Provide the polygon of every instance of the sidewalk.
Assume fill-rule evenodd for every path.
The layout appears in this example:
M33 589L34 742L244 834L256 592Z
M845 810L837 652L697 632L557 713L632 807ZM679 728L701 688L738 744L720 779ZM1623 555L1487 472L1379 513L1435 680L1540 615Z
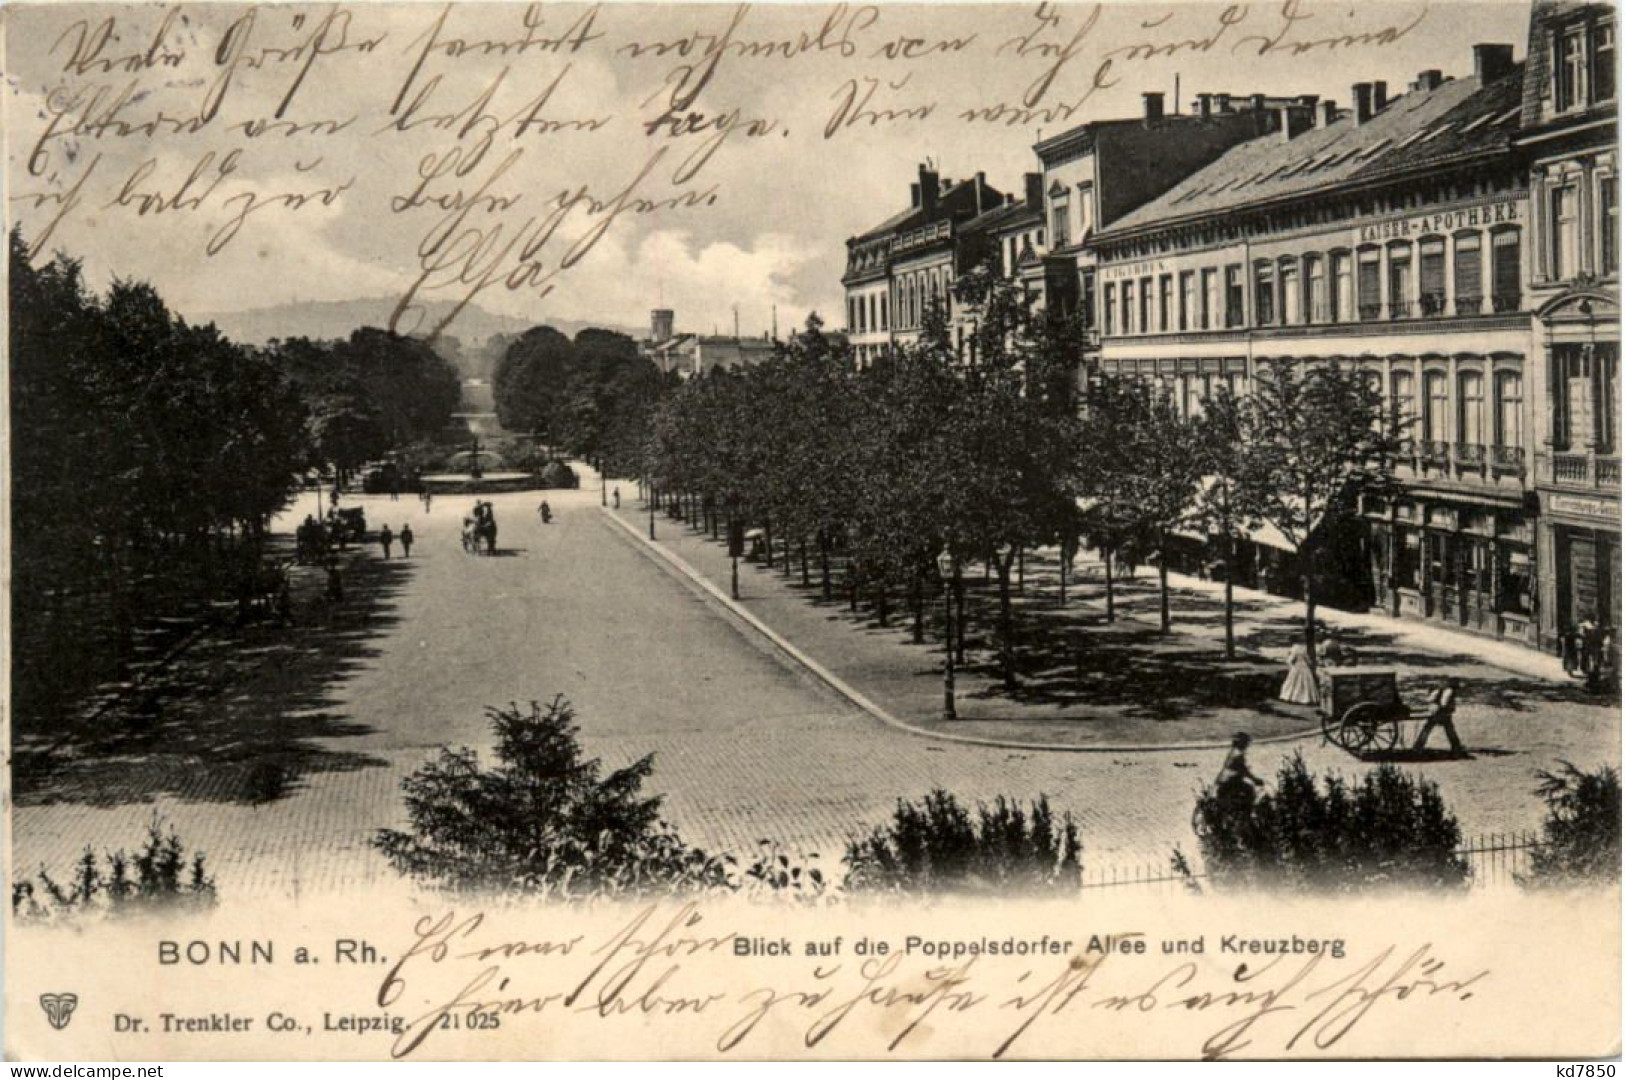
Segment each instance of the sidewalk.
M956 675L957 719L943 719L943 660L934 606L925 644L912 644L909 613L900 610L888 628L848 611L844 596L823 602L815 572L811 587L801 585L799 566L791 576L741 559L739 601L730 598L731 567L724 545L661 513L656 516L657 541L648 544L648 512L630 498L620 510L606 511L623 529L777 641L778 646L875 716L892 725L943 740L1021 749L1123 751L1226 747L1233 732L1245 728L1259 741L1302 738L1320 730L1313 710L1272 700L1280 666L1249 657L1228 663L1200 636L1180 633L1165 636L1142 620L1122 619L1110 626L1080 597L1062 609L1030 590L1021 599L1023 622L1039 631L1037 643L1023 650L1021 684L1013 694L1002 689L987 650L973 650ZM978 595L971 607L988 602Z

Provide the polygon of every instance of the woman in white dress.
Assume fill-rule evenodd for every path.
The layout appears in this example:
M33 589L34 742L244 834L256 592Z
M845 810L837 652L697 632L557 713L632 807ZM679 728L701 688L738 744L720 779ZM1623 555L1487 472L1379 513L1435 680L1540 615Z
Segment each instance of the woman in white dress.
M1312 705L1318 703L1318 694L1314 671L1309 660L1309 654L1305 645L1300 643L1293 646L1288 657L1288 671L1279 695L1280 700L1291 703Z

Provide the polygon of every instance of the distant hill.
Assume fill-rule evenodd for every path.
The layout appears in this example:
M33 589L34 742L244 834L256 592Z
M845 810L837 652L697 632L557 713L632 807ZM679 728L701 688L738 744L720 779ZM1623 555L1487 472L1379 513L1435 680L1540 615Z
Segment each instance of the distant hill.
M196 324L215 323L226 336L245 343L262 344L273 338L306 337L317 339L347 338L353 330L363 326L385 326L397 301L393 296L334 301L302 301L232 312L201 312L187 315ZM537 325L549 325L572 338L587 326L615 330L640 338L647 336L647 328L632 329L606 322L584 322L545 316L530 320L495 313L470 304L460 312L446 332L457 340L465 357L456 358L468 377L481 377L489 373L486 365L475 359L486 341L497 335L518 335ZM449 300L425 303L427 325L446 315L454 305Z

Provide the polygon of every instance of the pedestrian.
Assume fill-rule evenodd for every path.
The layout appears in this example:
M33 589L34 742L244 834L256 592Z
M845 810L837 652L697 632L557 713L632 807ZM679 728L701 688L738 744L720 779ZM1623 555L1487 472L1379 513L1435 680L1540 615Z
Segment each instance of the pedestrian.
M1256 796L1256 789L1264 787L1264 781L1251 772L1246 759L1246 753L1251 741L1250 735L1244 732L1238 732L1233 736L1232 743L1215 781L1215 795L1227 812L1244 815L1250 813Z
M1287 659L1288 671L1278 698L1287 703L1314 705L1319 701L1314 670L1309 658L1308 648L1301 642L1294 645L1290 651Z
M1432 707L1413 745L1413 750L1420 751L1424 749L1433 730L1437 727L1442 727L1448 739L1452 752L1459 756L1466 756L1466 750L1453 724L1453 718L1456 701L1458 681L1455 677L1450 677L1432 694Z
M621 504L621 498L618 486L613 489L613 506L615 509L619 509Z
M432 499L432 493L426 489L421 496L422 505L425 513L429 513L431 509Z
M383 548L385 560L390 559L394 535L389 526L386 523L381 529L379 535L379 539Z
M399 536L399 540L403 549L403 557L410 558L411 548L414 541L414 534L409 524L404 524Z

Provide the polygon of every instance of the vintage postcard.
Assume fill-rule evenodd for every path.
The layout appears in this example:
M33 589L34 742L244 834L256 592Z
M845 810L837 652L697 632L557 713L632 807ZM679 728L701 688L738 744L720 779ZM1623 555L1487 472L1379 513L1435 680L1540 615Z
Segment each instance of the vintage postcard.
M6 260L6 1055L13 1060L1599 1058L1620 1053L1620 266L1617 9L1578 1L838 3L12 3L3 18Z

